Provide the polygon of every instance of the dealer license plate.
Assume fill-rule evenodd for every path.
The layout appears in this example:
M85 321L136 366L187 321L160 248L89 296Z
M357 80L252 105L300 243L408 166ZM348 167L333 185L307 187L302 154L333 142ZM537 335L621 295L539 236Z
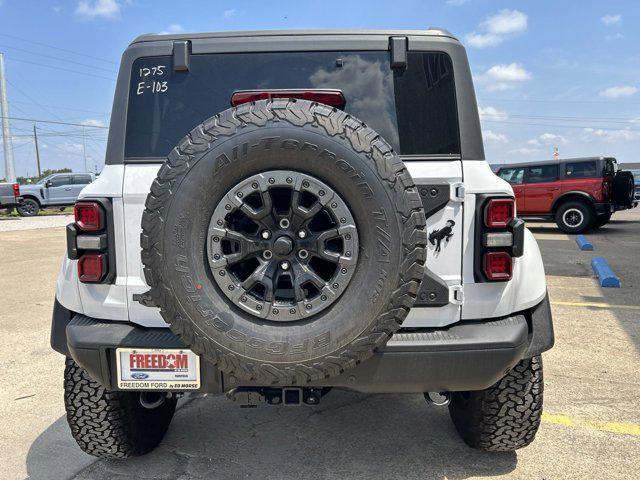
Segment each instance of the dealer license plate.
M189 350L167 349L132 349L116 348L118 388L122 389L135 390L191 390L200 388L200 370L199 357Z

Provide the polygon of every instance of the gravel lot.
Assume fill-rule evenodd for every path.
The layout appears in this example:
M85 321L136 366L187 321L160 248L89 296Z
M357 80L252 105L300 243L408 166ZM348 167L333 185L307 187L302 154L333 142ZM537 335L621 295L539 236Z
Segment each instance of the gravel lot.
M29 217L0 216L0 232L4 232L30 230L65 226L73 221L73 215L64 215L52 215Z
M544 421L534 444L516 453L488 454L471 450L457 437L446 410L428 406L420 395L367 395L333 390L318 407L240 409L222 397L199 396L186 401L178 412L162 445L150 455L126 461L97 460L80 452L71 437L65 420L62 399L63 358L49 348L49 330L56 275L65 247L63 227L0 233L0 367L5 391L0 402L0 469L3 478L92 479L149 478L387 478L506 478L529 479L640 478L640 300L637 293L640 286L640 209L616 214L612 223L588 236L595 246L595 252L580 252L571 236L560 234L553 224L530 224L544 255L555 323L556 346L544 356L546 384ZM621 289L600 289L588 265L594 254L606 257L623 282ZM62 226L70 219L56 217Z

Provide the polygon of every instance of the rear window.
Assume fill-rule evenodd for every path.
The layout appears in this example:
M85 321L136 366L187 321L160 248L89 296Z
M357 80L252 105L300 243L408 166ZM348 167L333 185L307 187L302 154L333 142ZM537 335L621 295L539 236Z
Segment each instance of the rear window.
M127 118L125 158L165 157L186 133L209 117L230 107L231 96L235 90L310 88L341 89L346 99L345 110L365 122L383 136L402 155L460 154L459 136L452 63L448 55L437 52L409 52L407 69L395 70L390 68L389 52L306 52L191 55L189 71L173 71L171 56L147 57L135 60L131 78Z
M505 180L511 184L522 184L524 175L524 168L504 168L499 171L499 177Z
M558 165L545 165L541 166L528 167L527 172L527 183L535 183L552 182L558 179Z
M50 181L50 186L52 187L56 187L65 185L69 185L71 183L70 178L70 176L65 175L63 176L56 176L51 178Z
M599 176L597 170L596 161L588 161L590 162L585 162L567 163L565 166L565 175L567 179L580 178L591 178Z
M91 176L89 175L75 175L74 177L73 175L73 180L74 184L87 184L91 183Z

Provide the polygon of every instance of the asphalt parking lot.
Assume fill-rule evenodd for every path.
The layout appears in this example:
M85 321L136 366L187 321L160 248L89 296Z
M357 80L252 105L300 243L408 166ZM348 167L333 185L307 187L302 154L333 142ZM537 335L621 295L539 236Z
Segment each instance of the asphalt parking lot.
M640 239L640 209L616 214L611 224L588 235L596 251L580 252L572 237L560 233L553 224L530 224L543 252L555 324L556 346L544 356L546 384L543 423L534 444L516 453L488 454L471 450L457 437L446 410L428 406L420 395L368 395L333 390L318 407L240 409L222 397L194 397L182 404L162 445L150 455L126 461L96 460L77 449L66 424L62 400L63 357L49 349L50 316L58 267L66 246L63 227L5 231L3 222L24 222L32 219L0 220L0 367L5 393L0 401L0 467L3 478L107 479L128 478L444 478L451 479L497 477L532 479L577 478L640 478ZM605 257L622 281L621 289L601 289L592 273L589 260L596 255Z

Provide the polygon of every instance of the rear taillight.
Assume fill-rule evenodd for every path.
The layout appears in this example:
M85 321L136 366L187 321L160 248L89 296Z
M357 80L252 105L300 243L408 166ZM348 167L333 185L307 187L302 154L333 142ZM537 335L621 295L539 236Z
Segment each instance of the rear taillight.
M80 281L86 283L100 283L106 275L107 267L106 255L102 254L85 253L78 261L78 276Z
M101 206L96 202L79 202L75 204L74 211L75 221L78 228L79 229L84 232L96 232L102 230L104 227L104 213Z
M111 283L115 275L115 257L113 233L109 231L112 227L112 221L113 217L111 203L108 199L86 199L76 203L74 207L75 222L67 226L67 257L72 260L77 260L78 278L81 283Z
M13 187L13 191L14 197L19 197L20 195L20 191L19 184L15 183L14 183L12 187Z
M507 252L486 252L483 256L483 270L488 280L495 281L504 281L512 279L512 264L513 264L511 255Z
M515 203L513 199L490 199L485 209L484 216L485 226L489 228L506 228L514 218L515 214Z
M317 90L294 89L290 90L257 90L237 91L232 94L231 101L231 105L235 107L245 103L256 102L254 101L282 98L287 98L302 99L327 105L338 108L343 108L346 102L343 93L339 90Z
M479 195L476 213L476 246L474 264L474 278L480 282L502 282L511 280L513 273L514 258L522 255L524 242L524 222L515 217L516 211L515 199L507 197L493 197L489 195Z

